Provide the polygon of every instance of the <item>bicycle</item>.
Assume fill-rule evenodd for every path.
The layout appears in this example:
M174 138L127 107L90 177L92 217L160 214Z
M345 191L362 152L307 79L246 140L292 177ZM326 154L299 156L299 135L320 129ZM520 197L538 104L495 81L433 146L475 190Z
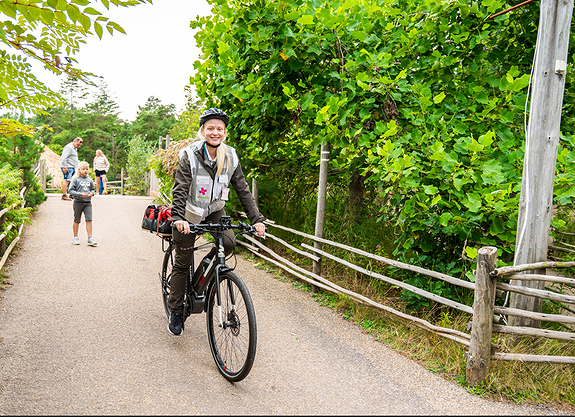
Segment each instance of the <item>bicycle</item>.
M222 216L219 223L190 224L190 231L198 236L209 232L215 237L215 242L209 242L194 248L194 252L204 248L218 247L216 254L212 259L205 257L194 270L194 259L187 275L183 312L183 322L192 314L199 314L206 312L208 339L212 354L219 371L228 381L235 382L243 380L251 370L256 355L257 334L255 312L249 292L245 283L226 263L223 242L223 231L230 229L239 229L241 234L256 232L254 227L244 223L232 224L230 216ZM168 302L175 247L171 235L159 235L168 243L163 260L162 271L160 275L164 308L169 320L170 313Z

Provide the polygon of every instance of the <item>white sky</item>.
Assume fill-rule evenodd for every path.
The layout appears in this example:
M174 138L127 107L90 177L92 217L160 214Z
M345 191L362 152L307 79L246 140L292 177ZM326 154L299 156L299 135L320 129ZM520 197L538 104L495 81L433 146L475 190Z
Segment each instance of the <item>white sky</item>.
M184 108L185 100L184 86L188 85L190 76L193 75L193 62L199 58L200 51L196 46L190 22L198 16L208 16L212 11L206 0L153 0L153 5L148 4L127 8L118 8L110 4L110 10L106 10L100 3L97 8L102 14L120 25L127 33L114 32L113 36L105 29L101 41L96 35L90 36L75 57L78 61L78 68L102 76L108 87L108 91L119 107L119 117L132 122L135 118L140 104L142 107L150 96L157 97L163 105L175 104L178 112ZM39 77L51 88L58 91L66 75L58 76Z

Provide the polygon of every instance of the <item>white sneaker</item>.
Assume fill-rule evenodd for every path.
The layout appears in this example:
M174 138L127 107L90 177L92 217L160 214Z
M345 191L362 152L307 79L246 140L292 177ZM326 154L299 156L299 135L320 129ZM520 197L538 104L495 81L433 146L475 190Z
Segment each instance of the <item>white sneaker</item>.
M87 244L90 246L96 246L97 244L97 243L91 236L89 239L88 237Z
M79 245L80 243L79 239L76 235L74 238L73 236L72 243L74 245Z

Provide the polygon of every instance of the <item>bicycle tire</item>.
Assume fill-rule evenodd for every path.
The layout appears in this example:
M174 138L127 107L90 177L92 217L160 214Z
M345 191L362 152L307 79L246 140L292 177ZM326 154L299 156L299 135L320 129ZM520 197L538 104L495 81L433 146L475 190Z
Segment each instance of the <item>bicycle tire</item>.
M162 288L162 296L165 312L169 320L170 315L170 311L168 305L168 298L170 291L171 280L174 260L173 246L169 245L165 253L162 266L161 282Z
M255 312L251 298L246 285L238 275L231 271L227 271L220 276L220 290L224 328L220 327L215 286L215 278L209 288L207 310L206 316L209 342L211 351L219 371L228 381L235 382L243 380L250 372L255 359L257 340L257 332ZM235 312L230 297L230 289L235 297Z

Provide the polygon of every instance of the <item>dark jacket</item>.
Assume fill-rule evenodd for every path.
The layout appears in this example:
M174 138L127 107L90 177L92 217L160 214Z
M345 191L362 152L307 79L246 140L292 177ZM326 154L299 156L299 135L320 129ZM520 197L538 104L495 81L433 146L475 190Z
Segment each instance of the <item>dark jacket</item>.
M179 220L185 220L185 213L186 203L193 180L190 163L187 153L184 152L175 175L174 185L172 190L173 198L173 203L170 220L174 221ZM266 219L259 211L254 199L250 191L244 175L241 168L241 163L239 163L231 177L230 182L238 197L251 224L262 222ZM194 153L196 157L208 172L214 181L217 170L217 165L206 156L203 147Z

